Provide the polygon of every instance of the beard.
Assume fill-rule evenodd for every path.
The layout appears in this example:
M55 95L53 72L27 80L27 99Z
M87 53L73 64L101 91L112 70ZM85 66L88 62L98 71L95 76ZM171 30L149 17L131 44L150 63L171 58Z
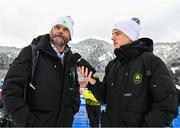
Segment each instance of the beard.
M61 33L55 33L57 34L50 33L50 41L56 45L58 45L62 47L63 46L67 46L65 45L69 42L69 38L67 36L67 38L60 34Z
M67 44L63 38L59 36L57 36L52 39L54 44L61 46L65 46Z

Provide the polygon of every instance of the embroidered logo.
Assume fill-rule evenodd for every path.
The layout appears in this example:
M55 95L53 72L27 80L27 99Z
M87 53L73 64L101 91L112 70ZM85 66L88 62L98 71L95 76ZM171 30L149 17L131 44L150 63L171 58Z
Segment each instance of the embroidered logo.
M67 26L67 21L65 20L63 20L63 25L66 26Z
M135 84L141 84L142 80L142 74L138 73L135 73L134 76L133 80Z

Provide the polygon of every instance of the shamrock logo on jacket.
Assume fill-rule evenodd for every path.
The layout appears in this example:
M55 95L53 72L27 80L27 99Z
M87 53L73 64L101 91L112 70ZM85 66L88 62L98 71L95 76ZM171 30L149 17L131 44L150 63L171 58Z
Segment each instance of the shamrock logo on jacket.
M134 76L133 80L135 84L141 84L142 80L142 74L138 73L135 73Z

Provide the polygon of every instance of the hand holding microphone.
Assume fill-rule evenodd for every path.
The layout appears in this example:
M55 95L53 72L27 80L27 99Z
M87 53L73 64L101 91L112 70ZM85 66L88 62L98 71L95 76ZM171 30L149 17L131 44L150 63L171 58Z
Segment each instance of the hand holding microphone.
M76 65L76 66L80 67L80 73L83 74L81 75L85 77L87 81L88 81L92 84L95 84L96 82L96 80L92 78L94 77L92 75L97 71L83 58L81 58L81 55L77 53L74 53L70 60L72 65Z
M96 83L96 79L92 76L92 71L88 71L88 68L85 68L83 65L81 68L80 66L80 71L81 75L85 77L86 81L90 82L92 86L93 85ZM88 74L88 72L89 72L89 73Z

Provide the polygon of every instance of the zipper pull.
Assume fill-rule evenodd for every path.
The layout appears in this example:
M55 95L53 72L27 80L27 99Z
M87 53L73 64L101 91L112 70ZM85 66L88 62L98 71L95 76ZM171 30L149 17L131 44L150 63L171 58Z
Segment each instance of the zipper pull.
M125 75L128 76L128 72L126 72Z
M35 90L36 88L31 84L33 83L28 84L31 85L29 86Z

